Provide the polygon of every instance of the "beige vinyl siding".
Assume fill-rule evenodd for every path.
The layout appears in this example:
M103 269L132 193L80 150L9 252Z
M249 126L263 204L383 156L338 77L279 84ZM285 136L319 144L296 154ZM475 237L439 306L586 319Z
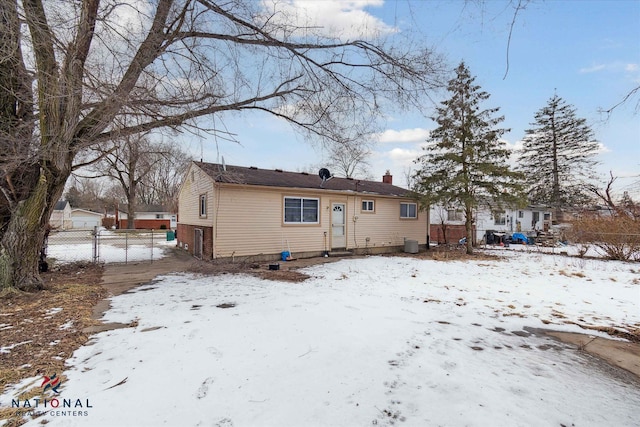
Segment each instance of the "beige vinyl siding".
M192 164L183 182L179 195L179 223L193 225L208 226L212 225L214 209L214 187L212 179L198 167ZM208 214L206 218L201 218L199 214L199 200L201 194L207 194L207 204Z
M324 232L329 221L327 205L329 199L304 191L287 190L226 185L218 188L216 218L214 222L215 257L239 256L261 254L275 254L288 250L292 252L320 251L324 250ZM318 198L320 201L319 224L284 224L283 205L285 196Z
M378 196L374 197L364 196L350 197L350 209L356 208L357 216L355 223L352 222L347 238L349 247L354 248L395 246L403 246L405 238L418 241L419 244L425 244L427 232L427 213L419 211L417 219L400 219L400 203L414 203L409 199ZM375 200L375 213L361 212L362 200ZM353 215L348 219L352 221ZM369 242L365 241L369 236Z
M347 196L337 193L323 193L306 190L300 190L234 185L220 185L216 191L214 222L214 257L223 257L265 254L275 254L289 250L293 253L331 250L331 204L339 202L346 204L346 248L403 246L405 237L425 245L427 232L426 213L419 211L417 220L400 219L400 201L411 202L411 200L389 197L367 197L366 200L375 200L375 213L361 215L361 196ZM283 216L284 197L316 198L320 200L319 224L285 224ZM357 218L354 222L354 214ZM368 236L370 241L366 242Z
M331 203L344 203L346 208L345 217L346 249L373 247L403 246L405 237L417 241L421 244L426 244L427 226L427 213L418 211L418 219L400 219L400 202L412 202L412 200L389 196L352 194L342 191L285 188L235 184L217 183L197 166L192 164L183 182L179 195L179 224L213 228L213 258L223 257L261 255L271 255L290 250L295 257L296 253L330 251L332 247L331 224ZM319 222L306 224L284 224L284 197L314 198L319 200ZM201 218L199 214L199 199L201 194L207 194L207 218ZM373 200L374 212L362 212L362 200Z

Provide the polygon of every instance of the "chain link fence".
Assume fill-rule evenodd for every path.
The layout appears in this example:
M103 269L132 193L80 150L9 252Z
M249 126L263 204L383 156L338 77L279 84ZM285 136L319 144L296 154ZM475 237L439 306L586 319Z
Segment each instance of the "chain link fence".
M500 231L493 229L478 229L474 227L474 246L483 249L504 249L566 255L581 257L592 257L636 261L640 261L640 235L632 232L622 233L617 233L605 230L603 226L597 233L592 233L586 238L576 238L581 234L564 227L557 227L544 231ZM466 245L466 231L463 226L446 226L446 240L442 228L439 224L437 228L431 227L432 239L431 243L435 246L443 247L453 250L464 250Z
M55 264L77 262L108 263L125 263L143 261L152 262L165 256L167 249L175 246L175 233L170 230L106 230L102 228L97 228L93 230L76 230L52 231L49 235L46 250L47 259Z

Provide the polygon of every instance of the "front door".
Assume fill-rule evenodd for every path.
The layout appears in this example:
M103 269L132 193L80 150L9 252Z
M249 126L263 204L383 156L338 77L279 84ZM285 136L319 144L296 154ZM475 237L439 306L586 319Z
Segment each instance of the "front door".
M346 205L343 203L332 203L332 212L331 217L332 231L331 248L346 248L346 236L345 223Z

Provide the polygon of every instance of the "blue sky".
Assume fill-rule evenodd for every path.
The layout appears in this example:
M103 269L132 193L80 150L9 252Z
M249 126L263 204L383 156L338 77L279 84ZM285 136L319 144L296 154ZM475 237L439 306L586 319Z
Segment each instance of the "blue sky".
M636 108L640 99L639 95L618 108L608 117L598 111L615 105L633 88L640 85L640 0L534 1L519 12L513 30L509 52L509 70L506 76L508 35L515 6L507 1L468 2L456 1L359 0L355 1L290 1L290 7L308 8L321 6L316 13L319 25L350 25L350 21L368 19L370 23L402 33L416 31L446 57L452 69L464 59L478 84L491 95L484 107L499 107L505 118L503 126L512 130L503 137L510 146L517 146L539 110L555 92L577 108L577 116L586 118L603 146L598 158L603 181L611 170L618 177L616 189L640 194L640 169L640 112ZM291 170L314 170L325 163L324 153L300 137L287 123L264 114L249 114L224 118L224 125L237 136L238 144L209 136L191 142L191 151L196 158L215 163L223 155L227 164ZM432 120L414 112L395 113L389 116L370 159L372 179L380 179L388 168L394 176L394 183L402 185L407 169L417 167L412 161L420 155L429 129L434 127ZM447 95L441 94L435 99L442 100Z

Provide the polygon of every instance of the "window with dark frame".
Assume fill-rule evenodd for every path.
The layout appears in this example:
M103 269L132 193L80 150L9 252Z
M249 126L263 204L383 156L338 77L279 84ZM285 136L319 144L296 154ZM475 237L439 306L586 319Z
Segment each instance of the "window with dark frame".
M202 219L203 218L207 217L207 195L205 194L201 194L199 198L199 215Z
M284 224L317 224L319 221L319 199L313 198L291 197L284 197Z
M506 225L506 217L505 212L495 212L494 215L494 225Z
M374 212L374 206L375 208L374 201L372 200L363 200L362 203L362 212Z
M403 219L416 219L417 217L417 204L415 203L407 203L401 202L400 205L400 218Z
M447 212L447 220L450 221L459 221L463 220L462 212L460 210L456 209L448 209Z

